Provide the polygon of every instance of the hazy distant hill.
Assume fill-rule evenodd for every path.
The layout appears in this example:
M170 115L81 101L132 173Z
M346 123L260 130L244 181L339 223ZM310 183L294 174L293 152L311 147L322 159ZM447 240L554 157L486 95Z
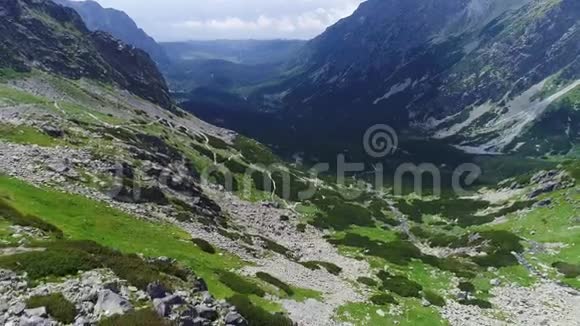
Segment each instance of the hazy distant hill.
M124 12L116 9L108 8L104 8L98 3L94 1L84 1L54 0L58 3L75 9L82 17L85 23L89 29L94 31L98 30L107 32L126 43L144 50L159 64L163 65L168 63L168 58L163 49L157 42L142 29Z

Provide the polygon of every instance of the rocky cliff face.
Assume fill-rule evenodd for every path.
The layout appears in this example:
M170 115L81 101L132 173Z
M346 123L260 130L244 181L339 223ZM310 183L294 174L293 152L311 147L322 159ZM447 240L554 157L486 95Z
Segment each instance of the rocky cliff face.
M163 48L150 36L133 21L125 12L110 8L104 8L95 1L79 1L57 0L56 3L75 9L79 14L88 28L92 31L103 31L108 33L128 44L130 44L145 51L160 65L164 65L169 63L169 59Z
M400 129L445 139L463 148L481 152L504 152L515 148L514 139L532 125L550 105L575 88L580 76L579 72L580 2L571 0L515 0L377 1L364 2L353 15L340 21L308 44L292 65L290 77L272 87L262 88L253 96L264 107L282 112L298 126L308 125L299 132L308 133L317 124L322 134L339 137L335 131L349 132L358 138L361 131L378 121L386 122Z
M84 77L117 84L123 88L166 108L172 108L172 103L165 82L154 63L144 51L126 45L108 35L98 32L89 32L79 15L72 9L63 7L47 0L5 0L0 3L0 67L23 71L38 69L77 79Z

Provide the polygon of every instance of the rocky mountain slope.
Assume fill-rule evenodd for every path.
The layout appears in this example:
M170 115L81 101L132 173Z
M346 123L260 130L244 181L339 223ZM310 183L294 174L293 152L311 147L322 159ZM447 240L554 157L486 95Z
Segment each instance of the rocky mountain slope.
M95 1L79 1L57 0L56 3L75 9L82 18L86 26L92 31L103 31L108 33L127 44L132 45L147 52L157 63L162 66L169 63L169 59L163 48L150 36L133 21L125 12L111 8L103 8L100 4Z
M0 28L1 36L0 67L13 69L19 71L29 71L34 68L51 72L72 78L86 77L105 82L112 82L140 96L169 109L173 106L163 77L147 54L141 50L128 46L107 34L100 32L89 32L81 18L74 10L60 6L50 1L28 1L6 0L2 4Z
M400 131L443 140L471 153L509 153L526 144L528 148L539 145L533 138L523 139L527 131L548 112L551 105L579 87L578 63L580 52L578 47L580 6L576 0L525 0L503 1L486 0L406 1L387 1L371 0L363 3L353 15L342 20L308 43L282 76L257 86L249 97L259 111L275 112L262 118L275 125L270 135L260 139L275 144L275 130L290 125L285 131L306 140L324 138L357 141L368 127L379 121L389 124ZM252 129L246 125L236 126L236 119L216 114L215 121L231 121L227 126L242 130ZM577 135L572 135L566 142L573 142Z

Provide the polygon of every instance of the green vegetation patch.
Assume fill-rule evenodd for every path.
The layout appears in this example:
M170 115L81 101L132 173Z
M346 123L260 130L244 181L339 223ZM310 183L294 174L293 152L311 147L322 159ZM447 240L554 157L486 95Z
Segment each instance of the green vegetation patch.
M485 267L504 267L517 265L519 263L512 253L513 252L521 253L525 250L521 243L522 239L516 235L508 231L498 230L492 231L479 232L480 239L471 245L488 244L484 247L484 251L488 254L485 256L480 256L472 258L473 261L479 265Z
M233 290L238 293L250 295L256 295L260 297L264 297L266 293L261 287L255 283L235 273L226 271L220 271L219 274L219 280L224 284Z
M420 298L423 287L419 284L415 282L408 279L407 277L399 275L393 275L384 271L382 271L377 275L382 282L380 289L389 291L397 294L403 297L411 297Z
M101 320L98 325L101 326L126 326L131 325L148 326L167 326L171 325L157 314L157 313L150 309L143 309L141 310L131 311L125 314L121 315L115 315L111 317Z
M432 291L426 290L424 292L424 298L431 304L438 307L444 307L446 304L445 299L439 295Z
M440 215L447 219L465 221L467 218L472 216L479 210L487 208L490 204L489 202L469 199L445 198L430 201L416 200L409 202L405 200L400 200L397 205L401 212L414 221L421 222L424 215Z
M28 72L22 72L9 68L0 68L0 82L9 81L9 80L18 79L28 76L32 73Z
M381 258L398 265L406 265L414 258L420 258L422 254L420 250L410 242L398 240L388 242L376 241L371 240L367 237L351 233L347 233L343 239L333 239L329 240L330 243L336 245L341 245L364 249L366 255Z
M0 124L0 139L4 140L11 143L24 144L33 144L38 145L44 147L50 147L58 145L64 143L42 132L36 128L22 125L18 126L11 125L5 124Z
M26 302L26 308L29 309L45 307L48 314L56 320L64 324L71 324L74 322L77 312L74 304L69 301L60 293L57 293L44 296L34 296L29 298Z
M291 250L288 248L284 246L279 244L272 240L262 236L258 236L259 238L263 243L263 248L277 253L291 259L293 259Z
M248 322L249 326L290 326L294 325L291 319L281 314L273 314L253 304L247 297L240 295L236 295L229 298L227 301L238 309L238 311Z
M474 293L476 292L476 288L475 285L469 282L460 282L458 286L459 289L464 292Z
M356 281L362 284L366 285L370 287L374 287L378 285L378 282L375 280L371 278L367 277L359 277Z
M308 261L306 262L301 262L300 264L311 270L317 270L321 268L322 268L326 269L329 273L334 275L338 275L342 272L342 268L332 263L320 261Z
M397 205L399 209L411 219L416 222L421 223L424 216L433 215L439 215L450 221L458 221L459 226L465 227L489 223L502 216L531 207L535 204L535 201L520 201L508 206L499 208L494 212L478 216L477 212L491 206L490 202L470 199L446 198L442 198L429 201L415 200L409 202L405 200L400 200Z
M345 230L354 225L361 226L374 226L375 222L370 211L364 207L355 204L340 202L336 202L326 213L317 215L312 224L313 225L320 228L333 228L340 231Z
M381 306L386 306L390 304L396 304L398 303L396 299L392 296L388 294L376 294L378 295L373 295L370 299L371 302L376 305Z
M192 241L195 245L205 252L210 254L214 254L216 253L216 249L208 242L205 240L197 238L193 238Z
M256 275L258 278L278 288L283 291L289 296L295 295L294 294L294 292L290 286L282 281L269 274L262 272L258 272Z
M93 241L101 246L115 249L126 255L139 253L149 257L170 257L184 264L207 282L213 294L219 298L225 298L235 294L230 288L220 282L215 270L227 270L242 267L242 262L237 258L228 254L220 255L211 255L192 245L190 235L173 225L142 220L98 202L79 196L56 191L40 189L17 180L0 176L0 198L10 198L10 205L23 214L37 216L46 222L58 227L66 237L72 240L86 240ZM57 253L59 259L65 255ZM129 267L133 263L124 265ZM80 257L84 260L86 255Z
M57 227L33 215L25 214L20 211L16 208L6 199L0 198L0 217L5 219L16 225L32 227L39 229L48 233L52 233L58 238L62 238L63 234L61 230Z
M578 264L573 264L562 262L557 262L552 265L555 268L562 274L567 278L576 278L580 276L580 265Z
M51 276L61 277L75 274L80 271L85 271L101 267L100 263L90 255L83 251L69 248L70 249L51 249L41 252L40 251L0 257L0 266L6 269L23 272L26 272L30 279L35 280Z
M48 107L53 104L47 99L42 97L35 96L27 92L22 91L9 87L5 85L0 85L0 99L10 101L16 104L27 104L44 106Z
M273 154L268 148L261 144L251 139L242 136L238 136L234 142L234 148L241 152L245 159L250 162L256 164L261 164L267 166L277 163L281 162L280 158Z
M463 305L466 305L477 306L483 309L490 309L493 307L491 303L485 300L481 299L471 299L467 300L460 300L459 303Z
M461 277L474 277L477 266L463 259L454 258L450 257L446 258L439 258L434 256L424 255L414 244L409 241L403 240L395 240L387 242L372 240L367 237L352 233L348 233L341 239L330 239L329 242L335 245L340 245L363 249L365 255L380 258L397 265L404 266L408 265L414 259L420 260L426 264L433 266L446 271L452 272Z
M185 281L192 273L188 269L172 264L150 263L135 254L125 254L102 246L92 241L57 241L55 242L42 242L33 244L34 247L46 249L42 251L36 251L10 256L0 257L0 266L13 270L27 272L29 278L34 280L51 276L60 277L75 274L80 271L84 271L104 267L109 268L119 277L125 279L134 286L145 289L149 283L160 281L168 288L172 288L173 283L180 279Z

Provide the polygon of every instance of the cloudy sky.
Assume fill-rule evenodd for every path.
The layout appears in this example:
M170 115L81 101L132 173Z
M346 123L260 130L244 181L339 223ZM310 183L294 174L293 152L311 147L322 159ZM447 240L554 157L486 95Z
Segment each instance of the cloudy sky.
M97 0L102 6L115 8L125 11L148 33L159 41L167 41L197 39L265 39L278 38L291 39L295 38L308 39L320 34L324 29L338 20L351 14L363 0L146 0Z

